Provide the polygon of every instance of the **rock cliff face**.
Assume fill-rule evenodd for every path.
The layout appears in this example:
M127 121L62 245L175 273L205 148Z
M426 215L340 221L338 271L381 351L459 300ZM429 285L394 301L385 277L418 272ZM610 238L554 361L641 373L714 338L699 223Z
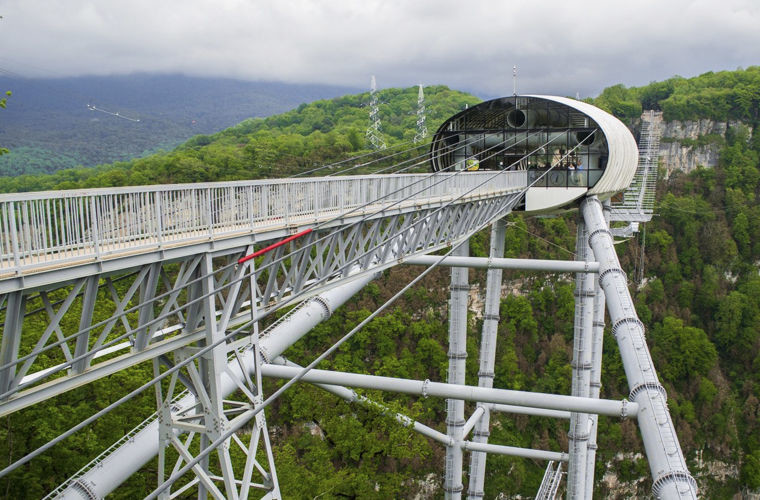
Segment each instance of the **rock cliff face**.
M660 162L666 169L666 177L676 170L690 172L699 166L710 167L717 166L719 154L727 128L742 125L740 121L718 122L707 119L695 121L675 121L665 122L662 118L662 113L655 113L651 118L648 111L642 114L642 121L652 119L659 125L661 132L661 137L659 150Z
M717 166L720 143L713 142L703 145L692 144L691 142L697 142L699 138L709 135L724 137L727 127L727 123L719 123L704 119L694 122L690 121L684 122L664 122L662 128L662 138L660 144L660 154L661 162L666 165L667 175L676 170L687 172L694 170L697 166L712 167Z

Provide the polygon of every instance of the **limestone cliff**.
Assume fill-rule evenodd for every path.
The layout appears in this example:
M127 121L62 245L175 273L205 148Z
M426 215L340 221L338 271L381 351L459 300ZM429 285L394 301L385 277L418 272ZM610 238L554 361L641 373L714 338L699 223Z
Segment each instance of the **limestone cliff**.
M662 113L653 113L653 119L661 129L661 135L659 151L660 165L664 166L668 177L675 170L690 172L699 166L710 167L716 167L718 162L719 152L724 143L726 130L743 124L737 121L721 122L708 119L703 119L696 121L663 121ZM650 116L648 110L642 114L641 121L649 120Z

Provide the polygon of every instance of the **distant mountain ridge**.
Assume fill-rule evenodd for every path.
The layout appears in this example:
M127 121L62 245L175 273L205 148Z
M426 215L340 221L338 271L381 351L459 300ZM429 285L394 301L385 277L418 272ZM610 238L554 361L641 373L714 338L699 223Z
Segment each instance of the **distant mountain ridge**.
M99 76L53 79L33 79L0 77L0 89L14 92L0 118L0 145L10 148L11 153L0 157L0 176L47 173L80 165L87 166L126 160L146 155L162 149L171 149L195 135L217 132L252 117L263 117L283 112L306 102L358 92L355 88L321 85L310 85L269 82L252 82L219 78L201 78L178 75L133 74L122 76Z
M407 160L406 169L427 170L426 160L427 142L410 149L416 131L418 86L403 88L388 88L379 91L379 112L382 122L381 132L389 148L404 147L385 162L376 160L357 163L350 158L371 154L365 136L369 120L368 107L369 91L301 104L288 111L263 118L249 118L214 134L198 134L170 150L126 161L119 161L94 167L64 168L50 174L22 175L0 178L0 192L14 192L136 185L206 182L283 177L304 173L316 167L337 162L354 161L350 171L355 174L373 173L395 162ZM436 130L444 120L481 100L475 96L437 85L425 87L426 116L428 131ZM140 124L104 114L107 119L124 121L127 128Z

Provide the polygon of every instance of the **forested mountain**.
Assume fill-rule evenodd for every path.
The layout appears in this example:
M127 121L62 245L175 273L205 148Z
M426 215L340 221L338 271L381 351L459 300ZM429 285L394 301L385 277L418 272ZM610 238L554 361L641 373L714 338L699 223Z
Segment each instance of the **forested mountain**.
M617 86L605 90L595 102L625 119L636 119L643 108L663 109L671 119L704 118L744 122L728 129L716 168L674 174L658 183L657 216L634 238L617 246L642 321L646 324L649 343L686 458L705 498L730 498L741 491L760 490L760 202L760 142L757 138L760 68L710 74L690 79L676 78L633 89ZM443 449L397 425L390 417L369 409L351 406L305 384L287 391L270 412L280 485L287 498L409 498L430 487L440 495ZM66 170L50 176L22 176L2 184L7 191L286 176L366 153L367 93L311 103L277 116L248 120L217 134L197 136L171 152L93 169ZM573 276L512 272L506 272L496 356L496 387L569 394L573 320ZM437 270L403 296L392 311L373 322L320 367L442 381L446 372L448 271ZM148 378L151 368L142 366L8 417L0 429L0 456L16 459ZM89 433L82 432L0 483L10 498L35 497L51 489L154 410L154 398L150 394L100 420ZM600 497L637 498L650 493L651 478L636 423L601 417L595 493ZM412 266L392 268L285 354L294 361L306 364L330 343L351 329L420 271ZM576 213L554 218L510 216L506 243L507 257L572 258ZM491 443L546 449L567 449L567 422L505 415L492 416ZM534 496L545 464L503 456L489 456L485 497L494 498L501 493ZM380 115L389 146L402 145L414 135L416 88L380 91ZM372 397L442 431L446 405L438 400L372 393ZM429 130L477 98L438 86L426 88ZM629 394L615 340L605 335L602 397L621 399ZM474 308L469 321L467 384L477 384L477 361L482 317ZM140 497L155 486L155 463L151 463L116 493L117 498ZM471 255L486 255L488 231L471 239ZM484 271L470 271L474 296L483 295ZM341 165L366 164L352 172L372 171L368 157Z
M666 121L679 120L710 119L721 121L741 121L754 124L760 119L760 66L752 66L745 70L712 72L691 78L676 76L661 82L654 82L642 87L627 88L621 84L606 88L597 98L592 99L593 103L623 119L636 119L644 109L662 110Z
M10 154L0 158L0 177L24 174L51 173L61 169L123 161L164 150L170 150L194 135L217 132L250 117L261 117L283 112L302 103L357 91L343 87L243 81L217 78L200 78L177 75L159 75L137 74L122 76L34 79L6 76L0 77L0 89L13 91L13 96L0 118L0 145L10 149Z

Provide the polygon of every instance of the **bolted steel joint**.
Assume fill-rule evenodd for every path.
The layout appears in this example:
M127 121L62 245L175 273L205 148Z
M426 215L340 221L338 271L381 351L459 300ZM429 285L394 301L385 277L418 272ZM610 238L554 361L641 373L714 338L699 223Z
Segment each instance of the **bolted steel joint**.
M424 398L428 398L429 394L428 389L429 389L430 379L426 379L423 381L421 393Z
M635 401L639 394L643 391L654 390L659 392L665 401L667 401L667 394L665 388L660 384L656 382L645 382L637 385L632 389L631 389L628 400Z

